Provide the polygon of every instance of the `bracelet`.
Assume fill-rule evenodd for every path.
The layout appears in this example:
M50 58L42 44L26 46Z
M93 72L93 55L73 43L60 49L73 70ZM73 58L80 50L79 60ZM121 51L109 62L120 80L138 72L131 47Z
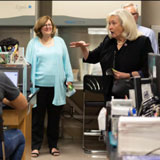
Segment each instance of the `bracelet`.
M131 78L132 76L133 78L132 72L129 73Z

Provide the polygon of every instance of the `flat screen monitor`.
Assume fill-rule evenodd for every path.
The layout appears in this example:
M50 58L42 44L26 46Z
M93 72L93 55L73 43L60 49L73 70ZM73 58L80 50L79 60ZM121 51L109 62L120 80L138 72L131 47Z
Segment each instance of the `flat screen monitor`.
M151 83L152 91L154 95L154 96L158 96L160 99L160 54L149 53L148 58L148 62L149 74L151 79Z
M9 78L16 87L18 87L18 71L16 71L10 70L12 71L6 70L8 71L3 71L5 75Z
M13 71L17 70L19 75L18 76L18 87L22 92L23 90L23 65L7 65L9 66L0 65L0 72L2 70L9 71ZM32 88L31 77L31 65L27 65L27 91L30 91L31 86Z

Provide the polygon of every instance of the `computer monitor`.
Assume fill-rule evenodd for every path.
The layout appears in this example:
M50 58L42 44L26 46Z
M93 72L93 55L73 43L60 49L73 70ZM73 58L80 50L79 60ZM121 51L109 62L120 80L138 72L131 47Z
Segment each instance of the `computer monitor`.
M17 88L18 86L18 70L2 70L2 71L12 82Z
M158 96L160 99L160 54L149 53L148 56L148 62L149 74L151 79L151 83L152 91L154 95L154 96Z
M6 66L4 65L0 65L0 71L4 70L7 71L16 71L17 69L18 73L18 87L22 92L23 90L23 65L10 65ZM27 91L30 91L31 86L32 88L31 77L31 65L27 65Z

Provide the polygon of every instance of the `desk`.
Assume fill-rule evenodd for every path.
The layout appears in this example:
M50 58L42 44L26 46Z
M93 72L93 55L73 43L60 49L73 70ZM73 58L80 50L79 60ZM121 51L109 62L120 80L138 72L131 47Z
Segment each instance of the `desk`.
M33 90L32 90L30 95L28 96L29 110L27 107L27 109L20 112L16 110L12 109L3 109L3 114L4 126L7 126L13 128L17 128L21 130L25 138L25 149L23 155L22 160L31 160L31 122L32 116L31 118L32 112L32 108L35 103L34 100L36 97L36 95L39 90L37 89Z

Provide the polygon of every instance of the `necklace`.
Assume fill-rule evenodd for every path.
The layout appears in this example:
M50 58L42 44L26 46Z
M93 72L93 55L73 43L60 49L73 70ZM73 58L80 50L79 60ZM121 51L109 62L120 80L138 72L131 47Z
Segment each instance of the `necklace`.
M124 44L126 42L124 41L117 41L117 44Z
M125 44L126 40L122 41L118 41L117 39L117 46L123 46Z
M117 46L118 50L125 44L126 40L122 41L118 41L117 39Z

